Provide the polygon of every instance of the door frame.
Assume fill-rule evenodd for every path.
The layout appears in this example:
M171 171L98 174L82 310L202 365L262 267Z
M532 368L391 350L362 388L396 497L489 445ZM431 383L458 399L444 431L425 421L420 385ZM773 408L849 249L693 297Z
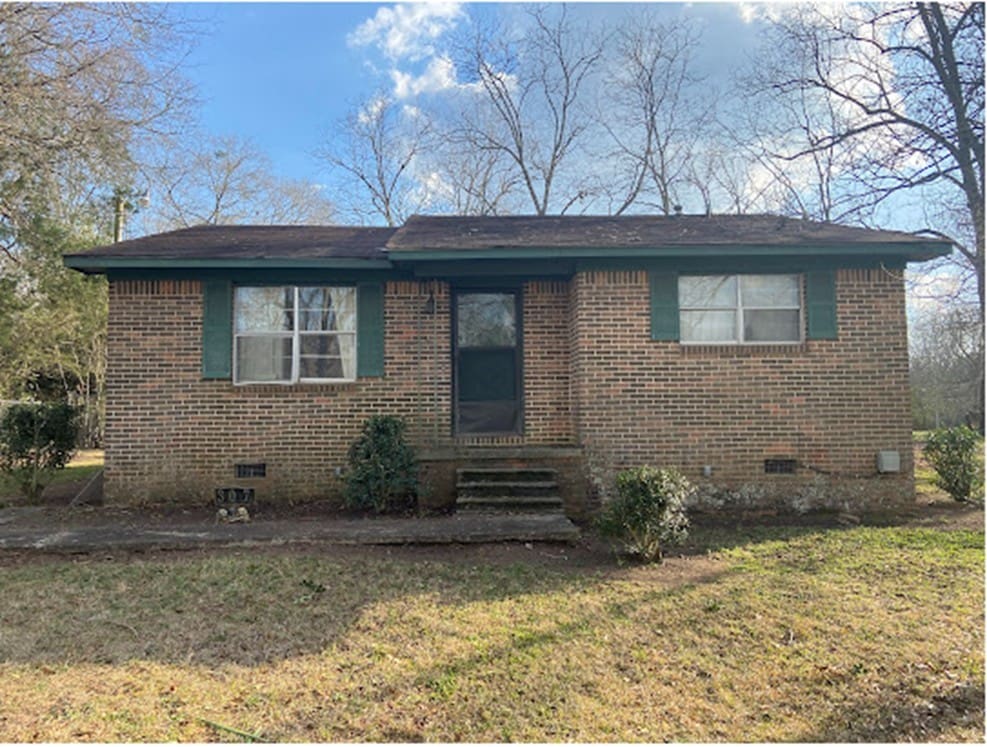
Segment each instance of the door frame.
M451 380L452 384L451 431L453 437L519 436L525 434L524 377L524 312L523 283L497 282L495 283L465 283L451 286L450 291ZM474 293L509 293L514 295L515 305L515 388L518 413L516 429L507 431L489 431L474 433L460 433L458 427L459 403L458 346L458 295Z

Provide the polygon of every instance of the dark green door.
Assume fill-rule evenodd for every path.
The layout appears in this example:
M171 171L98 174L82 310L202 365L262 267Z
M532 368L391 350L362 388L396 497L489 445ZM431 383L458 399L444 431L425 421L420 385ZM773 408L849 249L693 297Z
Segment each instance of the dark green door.
M522 428L520 294L516 291L460 291L455 294L454 311L454 428L457 434L473 434L520 433Z

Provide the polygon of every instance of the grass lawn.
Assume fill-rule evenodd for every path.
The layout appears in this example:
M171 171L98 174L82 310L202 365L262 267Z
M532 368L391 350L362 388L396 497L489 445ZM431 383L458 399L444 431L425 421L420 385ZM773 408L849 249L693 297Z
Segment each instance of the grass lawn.
M685 555L658 567L621 567L612 563L530 562L537 555L557 557L573 551L561 546L503 547L497 560L477 548L419 551L412 549L292 549L95 557L0 556L0 734L5 741L236 741L239 737L206 722L225 725L275 741L854 741L983 741L984 532L896 527L837 529L790 526L745 531L700 530Z
M922 452L919 446L915 450L915 464L914 469L916 498L920 500L951 500L949 496L936 484L937 474Z

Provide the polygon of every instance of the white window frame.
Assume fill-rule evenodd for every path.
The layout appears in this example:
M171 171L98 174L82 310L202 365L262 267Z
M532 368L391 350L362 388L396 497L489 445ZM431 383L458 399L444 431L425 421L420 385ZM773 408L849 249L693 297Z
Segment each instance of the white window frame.
M736 319L733 340L680 340L680 344L705 346L718 345L753 346L776 345L799 345L805 342L805 307L803 278L801 274L793 273L688 273L681 277L736 277L736 289L735 306L680 306L679 310L681 326L681 313L688 311L734 311ZM770 275L795 278L798 290L799 302L798 307L792 306L744 306L742 300L741 277L761 277ZM798 320L799 336L797 340L770 340L748 341L744 339L744 311L789 311L797 310L799 315Z
M235 288L275 287L280 288L291 288L293 295L293 327L292 331L266 332L238 332L236 327L239 311L236 292L234 289L233 338L233 385L276 385L291 386L296 384L323 383L346 383L356 381L358 360L357 344L358 310L355 286L299 285L248 285L244 284ZM299 327L299 292L302 287L308 288L313 287L352 291L354 295L354 319L352 331L302 331ZM292 340L292 354L290 378L274 380L241 380L239 376L238 363L238 347L240 337L266 337ZM350 337L353 342L352 377L322 378L300 378L301 340L302 335L321 336ZM341 367L344 371L346 366L341 362Z

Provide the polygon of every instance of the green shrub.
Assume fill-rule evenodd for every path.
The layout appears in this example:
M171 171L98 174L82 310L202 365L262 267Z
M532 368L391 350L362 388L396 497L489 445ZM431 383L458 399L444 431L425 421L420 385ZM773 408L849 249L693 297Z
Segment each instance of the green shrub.
M26 498L34 503L39 499L52 473L66 465L74 452L78 431L77 409L65 403L46 403L42 404L14 404L7 408L0 420L0 470L12 477Z
M936 430L929 436L924 452L937 474L936 484L957 501L983 503L983 472L978 457L983 448L982 438L976 431L966 426L960 426L953 428Z
M658 469L651 467L641 467L621 472L616 479L617 496L605 504L598 521L598 528L603 536L621 545L625 553L650 562L661 562L664 548L669 545L681 543L687 537L689 521L685 511L684 501L694 489L688 480L676 469Z
M360 510L372 510L378 513L392 513L408 511L416 506L419 487L417 466L413 451L404 438L406 424L399 418L391 416L374 416L367 421L360 436L351 446L349 452L349 469L346 476L345 501L347 507Z

